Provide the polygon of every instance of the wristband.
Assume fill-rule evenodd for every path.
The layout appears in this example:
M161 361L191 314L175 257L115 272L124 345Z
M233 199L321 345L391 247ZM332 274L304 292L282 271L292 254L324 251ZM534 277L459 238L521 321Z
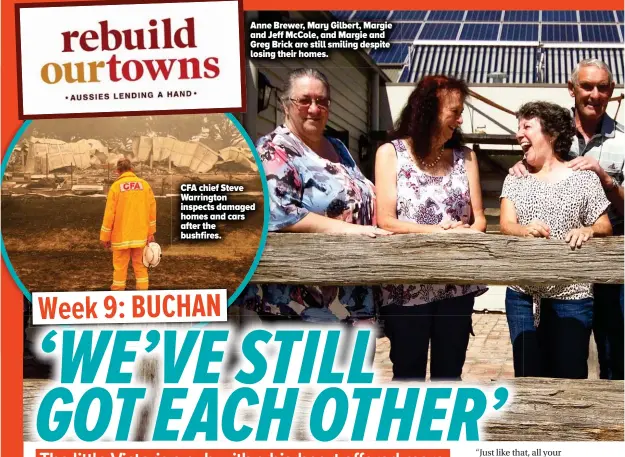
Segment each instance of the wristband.
M608 190L612 190L617 189L620 185L618 181L617 181L615 177L611 176L611 185Z

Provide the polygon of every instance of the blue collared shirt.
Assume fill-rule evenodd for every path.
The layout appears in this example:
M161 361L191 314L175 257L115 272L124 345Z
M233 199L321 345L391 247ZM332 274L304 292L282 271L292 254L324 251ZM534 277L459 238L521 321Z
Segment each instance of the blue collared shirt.
M601 129L586 143L584 137L578 132L575 136L569 155L570 159L580 156L589 156L595 158L603 169L611 176L615 178L621 186L624 180L625 146L625 128L605 113L601 123ZM608 211L611 223L615 229L623 226L623 216L611 205Z

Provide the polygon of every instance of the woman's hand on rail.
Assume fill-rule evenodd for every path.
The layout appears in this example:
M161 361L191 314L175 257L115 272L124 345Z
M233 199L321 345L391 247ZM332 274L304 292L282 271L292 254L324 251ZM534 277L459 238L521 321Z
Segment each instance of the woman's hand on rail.
M476 229L472 228L467 224L450 229L446 232L461 233L484 233Z
M392 234L393 233L379 228L377 226L353 224L339 219L330 218L326 216L313 213L309 213L296 223L281 230L282 232L309 233L344 234L365 235L373 237Z
M550 228L547 224L542 221L538 220L534 220L525 226L526 234L524 235L528 237L541 238L539 237L550 238Z
M372 238L376 238L378 236L384 236L391 235L394 233L380 228L376 226L369 226L353 224L349 224L351 227L344 232L348 234L361 235L366 235Z
M439 225L443 230L447 230L459 228L459 227L470 228L470 224L465 223L461 221L444 221L439 224Z
M582 247L582 244L592 238L594 234L594 230L590 227L583 227L581 228L573 229L566 234L564 241L568 243L573 251L577 246L578 249Z

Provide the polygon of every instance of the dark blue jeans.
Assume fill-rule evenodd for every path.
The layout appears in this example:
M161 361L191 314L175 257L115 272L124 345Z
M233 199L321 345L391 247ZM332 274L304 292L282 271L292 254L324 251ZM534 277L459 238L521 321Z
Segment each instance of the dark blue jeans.
M625 343L624 338L624 286L620 284L595 284L594 289L594 317L593 328L594 336L597 347L601 379L624 380L624 352L623 347Z
M506 310L513 350L515 377L543 377L584 379L588 377L587 359L593 316L593 300L590 298L575 300L541 299L540 323L537 329L534 325L534 321L531 296L520 293L508 288L506 292Z
M431 340L430 369L430 379L435 380L460 380L472 326L472 315L474 304L474 295L461 296L416 306L407 307L395 305L381 307L381 315L384 321L384 330L391 343L390 358L393 364L393 380L425 380L427 367L428 349Z

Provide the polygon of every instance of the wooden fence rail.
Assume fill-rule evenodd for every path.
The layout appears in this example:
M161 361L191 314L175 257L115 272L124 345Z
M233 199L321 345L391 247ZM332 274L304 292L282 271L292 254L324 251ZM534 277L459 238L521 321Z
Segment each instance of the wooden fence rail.
M623 236L590 240L582 249L573 251L562 241L511 237L499 235L446 233L433 235L396 235L372 239L365 236L306 234L269 234L266 247L253 279L257 283L282 283L320 285L344 285L394 283L430 283L543 284L586 282L623 283ZM513 388L512 400L501 415L494 416L486 421L482 439L508 441L623 441L623 381L595 381L527 378L483 383L487 386L507 384ZM24 440L37 439L31 427L36 404L48 380L24 380ZM141 412L141 424L132 440L145 440L147 419L154 414L154 404L148 404ZM301 430L296 433L295 440L303 440Z
M483 432L481 439L491 441L622 441L624 436L623 431L623 381L595 381L531 378L525 378L480 384L486 388L506 384L513 389L512 398L502 414L498 414L485 421ZM42 380L24 380L24 422L23 441L33 441L38 439L32 427L37 405L48 381ZM147 425L141 425L130 440L142 441L146 439ZM300 428L301 421L295 423L293 441L306 440ZM302 403L300 412L307 418L310 411L310 402ZM244 418L243 423L254 428L254 420ZM154 410L143 412L148 415L153 414ZM144 424L147 416L139 419ZM227 388L222 387L222 392L227 392Z
M269 284L273 283L319 285L374 285L384 283L443 283L462 284L477 283L509 285L518 284L559 284L584 282L603 283L623 283L624 241L623 236L592 239L580 249L572 250L564 241L515 237L487 234L469 234L393 235L373 239L365 236L271 233L268 237L265 250L251 282Z

